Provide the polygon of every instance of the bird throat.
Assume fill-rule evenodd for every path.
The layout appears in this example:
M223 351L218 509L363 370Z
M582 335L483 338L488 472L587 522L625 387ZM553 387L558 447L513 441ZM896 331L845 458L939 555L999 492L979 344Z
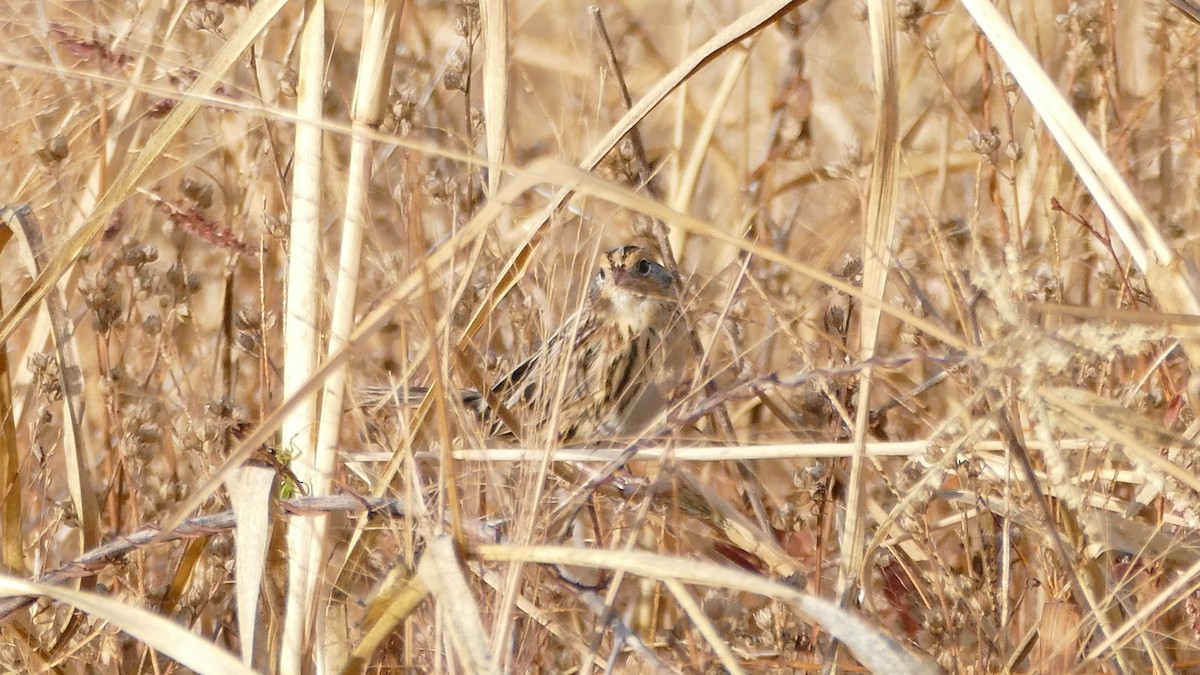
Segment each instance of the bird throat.
M631 339L660 324L663 309L662 303L654 299L640 296L624 291L603 293L601 302L596 303L595 311L599 320L615 327L625 339Z

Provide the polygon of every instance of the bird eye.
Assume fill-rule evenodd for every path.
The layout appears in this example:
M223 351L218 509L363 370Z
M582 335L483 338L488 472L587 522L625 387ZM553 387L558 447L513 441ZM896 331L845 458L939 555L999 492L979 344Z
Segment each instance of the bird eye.
M641 259L636 265L636 272L641 275L649 274L652 265L649 261L645 259Z

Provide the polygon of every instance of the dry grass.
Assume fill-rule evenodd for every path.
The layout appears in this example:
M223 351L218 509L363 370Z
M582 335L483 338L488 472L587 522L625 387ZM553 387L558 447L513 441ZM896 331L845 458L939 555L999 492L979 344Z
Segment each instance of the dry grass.
M1001 3L994 17L985 1L752 3L599 3L612 57L594 15L577 3L406 3L396 24L400 3L326 3L324 31L304 32L303 3L11 3L0 30L5 225L0 231L0 407L0 560L7 618L0 626L0 669L27 672L232 671L244 657L256 671L328 670L814 672L829 664L896 672L1184 672L1200 668L1200 478L1192 358L1198 358L1194 223L1200 206L1198 27L1166 3ZM566 451L494 447L453 394L396 412L354 407L353 385L393 381L453 392L494 378L577 306L598 252L633 240L669 249L685 278L688 326L662 388L670 406L626 444Z

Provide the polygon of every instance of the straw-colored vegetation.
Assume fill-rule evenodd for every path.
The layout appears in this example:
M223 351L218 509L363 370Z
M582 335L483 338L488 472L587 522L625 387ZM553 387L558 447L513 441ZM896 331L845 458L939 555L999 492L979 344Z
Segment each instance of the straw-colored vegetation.
M1181 11L1193 2L918 0L851 2L504 2L50 2L9 2L0 24L0 137L4 183L0 260L0 595L0 670L22 672L310 671L353 672L816 672L837 662L848 672L1186 672L1200 668L1200 566L1198 453L1196 220L1200 202L1200 28ZM628 242L659 249L684 278L681 322L641 432L553 453L546 439L490 440L457 393L492 382L579 306L599 253ZM410 405L363 410L354 388L388 383L417 390Z

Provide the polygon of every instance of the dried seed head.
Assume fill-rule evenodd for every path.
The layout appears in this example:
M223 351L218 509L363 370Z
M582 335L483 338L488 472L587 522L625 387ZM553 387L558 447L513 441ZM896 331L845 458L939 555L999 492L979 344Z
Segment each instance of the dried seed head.
M184 18L185 24L193 30L210 32L217 36L221 35L220 28L224 20L223 11L218 7L212 7L195 3L188 11Z
M39 161L48 166L56 166L69 155L69 146L66 138L61 134L57 134L45 142L43 146L36 153Z
M203 209L209 208L213 203L213 198L214 188L211 182L199 180L193 178L189 176L183 178L180 182L180 191L196 206Z
M974 151L983 156L990 157L1000 146L1001 142L998 129L994 127L986 132L982 132L972 131L968 136L968 141Z
M277 83L281 94L286 97L293 98L297 97L298 81L298 72L291 67L287 67L279 74Z

